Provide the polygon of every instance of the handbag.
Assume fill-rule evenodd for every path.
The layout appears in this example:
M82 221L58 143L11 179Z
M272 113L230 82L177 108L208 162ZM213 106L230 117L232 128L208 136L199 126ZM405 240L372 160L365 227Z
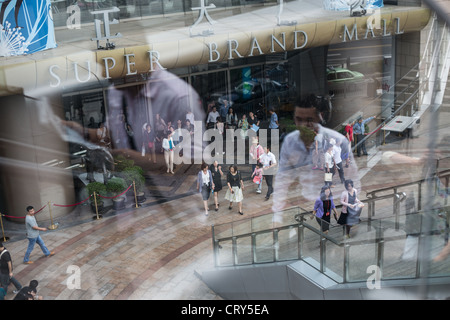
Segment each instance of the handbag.
M346 225L348 214L349 213L342 212L341 213L338 219L337 223L340 225Z
M325 173L324 177L324 181L327 182L331 182L333 177L333 174L331 173Z
M148 142L148 146L149 148L153 148L154 146L154 142Z
M253 179L253 182L257 184L260 184L261 182L261 178L263 177L256 175L255 175Z

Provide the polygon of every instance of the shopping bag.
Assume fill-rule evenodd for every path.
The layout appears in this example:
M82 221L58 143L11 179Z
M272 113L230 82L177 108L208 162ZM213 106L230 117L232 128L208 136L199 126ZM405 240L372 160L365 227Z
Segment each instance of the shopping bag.
M324 180L326 182L330 182L332 181L332 177L333 177L332 173L325 173Z

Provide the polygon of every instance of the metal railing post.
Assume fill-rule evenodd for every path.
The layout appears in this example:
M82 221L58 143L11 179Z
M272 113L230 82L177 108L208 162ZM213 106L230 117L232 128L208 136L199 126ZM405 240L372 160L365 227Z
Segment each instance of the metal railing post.
M251 236L252 255L252 262L253 264L257 262L256 249L256 234L254 233L252 233Z
M235 267L238 263L237 248L237 238L238 237L234 236L232 238L232 248L233 260L233 264Z
M213 249L214 263L215 267L219 266L218 265L218 244L215 238L215 234L214 225L211 226L212 240Z
M323 273L325 272L326 266L326 243L327 239L323 236L321 234L320 245L320 272Z
M303 250L304 232L303 217L301 217L299 226L298 227L298 259L302 259L303 255Z
M273 232L273 261L278 261L279 253L279 242L278 235L279 231L278 229L274 229Z
M382 272L383 269L383 264L384 258L383 260L384 252L384 234L382 229L380 225L379 227L378 225L376 233L377 253L376 262L377 260L377 265Z
M343 282L345 283L349 281L349 263L350 249L350 245L347 243L345 243L344 246L344 263L343 278Z
M418 210L420 211L422 208L422 184L420 181L418 184Z

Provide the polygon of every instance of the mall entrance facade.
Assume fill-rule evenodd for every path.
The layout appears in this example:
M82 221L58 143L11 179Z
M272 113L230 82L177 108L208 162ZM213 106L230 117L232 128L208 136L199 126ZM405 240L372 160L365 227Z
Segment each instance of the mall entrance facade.
M206 126L206 117L213 104L219 109L226 99L240 118L253 112L261 119L261 128L267 128L268 110L272 109L280 116L280 129L294 130L292 111L297 100L312 95L325 99L331 92L336 97L342 94L366 97L384 93L395 80L403 75L403 71L397 67L406 55L412 56L408 63L413 66L420 57L420 32L429 21L429 10L419 8L410 10L412 15L421 18L400 26L400 18L406 20L408 9L397 17L391 13L384 23L390 27L379 37L360 27L366 23L365 19L332 21L336 29L330 36L327 23L315 26L287 26L280 30L255 31L261 41L256 36L248 41L248 35L236 35L237 40L227 40L228 49L213 51L211 43L223 40L220 36L213 36L209 45L206 41L199 45L192 39L179 40L193 43L191 48L179 47L179 52L170 52L173 44L157 46L131 46L113 50L96 51L44 61L40 67L25 70L34 70L36 79L42 79L33 90L21 89L20 84L30 80L20 78L18 70L24 66L5 68L5 75L17 90L14 94L9 93L2 99L6 116L1 119L5 144L1 155L15 170L2 168L2 181L1 210L12 215L23 216L23 201L18 194L30 194L29 202L46 203L50 197L58 197L60 203L77 203L81 198L76 193L79 185L73 181L82 163L83 152L78 142L70 138L70 129L79 132L83 141L93 145L102 145L96 132L104 126L112 134L107 147L113 150L128 148L141 152L145 125L149 124L157 131L157 117L162 118L175 129L178 121L184 122L191 111L195 120ZM407 39L419 44L417 50L398 52L398 44ZM327 126L336 128L344 119L332 111ZM163 76L153 69L153 53L157 51ZM341 78L332 79L331 75L342 69L348 73ZM377 110L372 110L372 114L381 114L384 101L379 101ZM372 48L371 63L365 60L367 47ZM362 79L350 78L357 72L363 74ZM353 113L359 106L349 106L347 112ZM215 52L221 51L221 58L216 60ZM23 161L21 166L11 164L17 160ZM18 118L24 122L27 129L18 130L23 127ZM41 99L33 98L38 90ZM59 174L49 175L55 168ZM68 77L64 72L72 74L71 81ZM347 55L336 56L346 50ZM365 71L370 64L370 75ZM61 129L61 124L70 126ZM113 134L119 129L122 134ZM17 131L22 138L17 140Z

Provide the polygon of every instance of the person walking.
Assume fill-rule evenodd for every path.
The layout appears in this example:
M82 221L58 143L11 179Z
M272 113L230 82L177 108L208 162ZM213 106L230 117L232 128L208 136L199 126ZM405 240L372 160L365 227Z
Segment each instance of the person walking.
M234 112L233 108L229 107L228 112L225 118L225 121L226 129L233 129L233 131L236 127L238 122L237 114Z
M214 195L215 211L218 211L219 207L219 202L218 197L219 191L221 191L223 186L222 185L222 175L223 177L222 167L219 165L217 159L210 167L210 169L212 176L214 188L213 189Z
M375 115L364 120L361 116L353 127L353 131L356 136L357 152L357 156L360 157L362 152L363 155L368 155L365 144L365 142L364 138L368 133L365 132L365 124L376 118Z
M344 173L344 168L343 161L341 157L342 150L341 147L341 143L338 139L337 141L333 138L330 139L330 145L331 143L333 147L332 151L333 159L335 165L335 169L333 173L333 177L336 172L336 170L339 174L341 184L344 184L345 180Z
M315 217L317 222L320 225L322 233L323 232L328 234L330 223L331 210L332 212L333 210L335 219L337 220L337 214L330 186L326 185L321 188L320 196L316 200L314 206L313 213L312 211L313 216L311 218Z
M345 237L348 238L350 237L350 231L353 226L359 223L359 217L361 213L361 209L364 205L357 197L357 191L354 187L353 180L347 179L344 184L346 190L342 192L340 199L342 206L343 204L341 214L338 220L338 224L345 225Z
M38 295L37 294L38 281L36 280L31 280L29 285L22 288L17 294L13 300L43 300L43 297Z
M348 141L343 135L336 131L323 126L323 120L322 115L326 110L323 105L314 100L306 99L294 101L294 105L293 118L297 129L289 133L285 138L280 150L276 175L274 178L274 187L272 212L278 213L291 206L291 204L288 200L288 194L293 192L303 201L314 203L317 198L317 187L324 185L324 174L311 169L312 160L315 147L315 143L314 139L317 134L322 134L324 145L331 138L342 141L342 149L348 148ZM352 178L358 186L360 181L357 165L354 161L350 161L350 169L346 174L346 178ZM284 218L282 214L274 214L274 221L281 222ZM351 160L353 160L353 154L350 154Z
M242 208L243 194L244 184L240 173L236 165L231 165L228 172L227 177L227 183L228 189L224 198L229 201L229 210L231 210L234 202L238 203L239 214L243 216Z
M7 249L4 246L2 242L0 242L0 283L1 287L5 290L5 295L10 282L14 285L16 289L13 293L17 293L22 287L19 281L16 280L13 274L13 268L11 256Z
M268 133L269 139L273 138L272 137L272 130L278 129L279 127L278 117L273 108L270 108L269 110L270 116L270 120L268 128L269 129L267 133Z
M346 162L346 163L345 167L348 168L350 163L350 155L353 144L354 138L353 127L355 123L355 121L352 121L346 125L344 130L345 134L345 136L349 142L347 150L343 150L345 154L346 151L347 153L347 157L345 158Z
M151 161L153 157L153 163L156 163L155 144L156 139L156 135L152 128L150 124L147 124L143 135L143 146L145 150L145 154L148 154L149 156L148 160Z
M332 177L334 174L333 152L333 146L329 141L327 142L326 143L326 151L324 155L324 170L325 176L324 181L325 179L325 185L327 185L331 187L335 187L332 184ZM331 173L331 179L330 177L329 179L330 175ZM327 176L328 173L328 178Z
M221 118L225 119L227 114L230 107L228 100L224 99L223 98L220 108L219 113Z
M217 110L216 106L213 106L211 111L208 114L206 122L207 128L208 129L216 128L215 127L217 122L217 118L221 115L219 113Z
M249 113L249 115L248 120L250 128L254 125L253 124L259 127L260 123L260 121L251 110Z
M324 164L324 154L323 143L324 141L323 134L320 133L318 129L314 130L316 134L314 140L314 148L312 156L313 165L312 169L315 170L323 170Z
M262 185L263 175L262 165L259 163L257 163L251 177L253 178L253 182L257 184L258 186L256 193L261 194L262 191L261 190Z
M243 114L241 119L240 119L238 124L238 128L241 129L240 134L242 139L245 139L247 136L247 132L249 128L249 123L245 114Z
M269 109L270 116L269 129L277 129L279 128L278 117L273 108Z
M203 163L197 177L197 190L201 193L204 205L205 213L206 216L208 216L208 212L209 210L208 206L208 202L211 192L212 189L214 189L214 184L212 174L210 170L208 169L208 165L205 163Z
M157 145L159 151L157 152L163 153L162 142L166 134L166 125L167 127L165 120L162 118L161 117L159 113L158 112L155 116L155 121L154 121L156 132L156 140L158 143L158 147Z
M264 150L262 146L259 144L259 140L258 137L252 137L252 144L250 147L249 153L252 159L255 163L252 164L252 172L255 170L256 164L260 162L260 157L264 154Z
M33 206L29 206L26 208L27 214L25 220L28 241L29 241L28 245L23 261L25 264L29 264L34 263L29 260L31 253L34 248L36 242L40 247L45 256L48 257L54 255L54 252L49 250L40 236L40 231L47 231L47 228L39 227L35 218L35 211Z
M268 189L267 193L265 197L265 201L269 200L270 196L273 192L273 180L274 170L270 168L276 167L277 163L274 153L270 152L270 147L264 147L264 154L260 156L260 161L263 166L263 175L268 187Z
M172 138L172 132L168 132L163 140L162 145L164 152L164 157L167 168L167 173L171 172L170 173L174 174L173 170L174 152L173 150L174 146Z

